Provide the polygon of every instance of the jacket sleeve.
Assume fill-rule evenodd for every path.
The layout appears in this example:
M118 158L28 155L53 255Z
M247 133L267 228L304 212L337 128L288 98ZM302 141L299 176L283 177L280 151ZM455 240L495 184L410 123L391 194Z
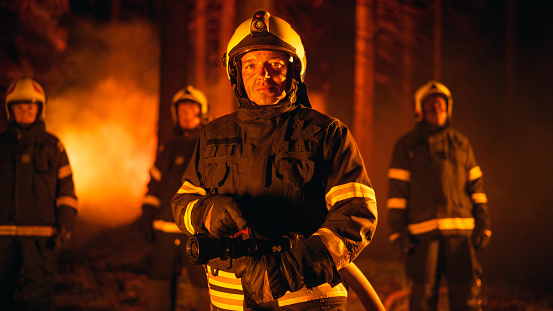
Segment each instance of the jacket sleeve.
M410 169L409 146L401 139L397 141L393 150L390 167L387 174L388 182L388 195L386 204L388 213L387 221L391 229L390 242L399 238L400 234L406 230L408 222L407 216L408 204L408 199L410 191L411 172Z
M475 220L475 226L481 230L486 230L487 235L491 236L491 227L488 209L488 201L484 186L483 174L479 165L477 164L471 144L469 142L467 153L467 187L466 185L467 192L471 199L473 206L473 216Z
M143 213L147 212L151 213L161 207L161 200L162 180L163 176L162 174L163 160L166 156L167 152L164 145L160 145L158 149L158 153L154 165L150 169L150 180L147 186L147 192L143 200L142 205Z
M62 143L58 140L58 153L57 157L58 165L58 175L56 191L57 222L59 227L63 227L69 231L73 230L76 215L78 208L78 201L75 193L75 189L73 177L73 172L65 149Z
M181 231L190 235L197 234L205 234L210 235L209 231L205 226L207 219L212 215L208 212L213 209L213 205L225 205L233 198L227 195L214 194L208 193L201 183L201 178L205 171L205 158L202 152L205 148L205 132L200 138L197 144L190 162L184 174L181 187L173 197L171 204L175 221Z
M366 172L363 160L359 151L357 145L347 127L336 122L329 129L325 142L325 157L330 165L329 176L327 180L325 200L328 213L323 224L309 240L318 237L330 254L335 267L339 270L352 262L372 239L376 229L377 221L377 208L375 194ZM321 261L325 261L325 256L320 256ZM316 262L312 264L316 266Z

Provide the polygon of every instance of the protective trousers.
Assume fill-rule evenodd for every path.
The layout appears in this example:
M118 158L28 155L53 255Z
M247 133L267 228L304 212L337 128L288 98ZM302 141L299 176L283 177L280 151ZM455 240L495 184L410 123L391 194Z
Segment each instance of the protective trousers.
M56 254L54 248L54 244L51 238L18 237L10 236L0 236L0 306L2 306L2 310L54 310L54 297L56 266ZM14 297L20 276L22 277L22 286L17 294L23 298L17 302L23 304L15 306Z
M148 281L149 293L148 300L149 310L154 310L158 311L167 310L173 310L177 308L179 296L187 298L184 300L198 300L201 295L207 295L208 290L206 272L202 266L190 264L187 258L184 246L188 238L185 234L179 233L179 234L160 231L156 231L153 252L152 264L148 272L149 282ZM185 275L186 282L188 286L184 288L179 288L179 277L183 271ZM193 302L200 311L203 304L207 308L209 304L208 298L206 301ZM181 291L186 289L186 292Z
M410 305L410 310L437 310L438 294L441 277L445 276L447 282L450 307L452 311L467 310L481 310L480 287L480 279L481 269L476 259L474 250L469 236L436 236L420 235L415 237L417 245L413 253L407 257L407 273L413 281Z

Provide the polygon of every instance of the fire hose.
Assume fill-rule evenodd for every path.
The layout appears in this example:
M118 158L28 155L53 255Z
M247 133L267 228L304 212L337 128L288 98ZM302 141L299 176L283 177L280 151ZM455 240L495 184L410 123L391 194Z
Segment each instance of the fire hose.
M280 239L272 240L251 239L233 238L214 239L204 235L194 235L189 238L186 244L186 253L189 261L193 264L206 264L209 260L217 258L224 259L235 259L244 256L251 256L255 254L277 254L289 250L291 247L290 239L284 237ZM366 310L375 311L386 311L378 295L366 277L353 262L338 271L346 284L351 287Z

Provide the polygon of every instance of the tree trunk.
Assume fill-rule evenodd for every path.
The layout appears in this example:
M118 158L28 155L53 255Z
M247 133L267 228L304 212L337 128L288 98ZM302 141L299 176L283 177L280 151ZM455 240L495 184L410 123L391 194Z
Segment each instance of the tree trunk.
M401 4L402 9L401 12L403 25L402 38L403 43L402 58L402 74L401 87L400 118L402 126L401 127L401 132L406 132L410 129L413 118L414 111L413 104L413 92L411 80L413 64L412 51L412 43L414 39L414 35L413 31L415 26L411 10L413 0L407 0L405 3Z
M190 70L189 62L191 52L189 48L189 39L188 22L190 18L189 14L188 1L176 0L163 0L161 6L160 19L161 23L160 28L161 33L160 37L161 41L160 46L160 93L159 112L158 135L158 143L161 144L171 139L174 126L170 110L171 100L174 94L184 86L186 86Z
M435 0L434 5L434 34L433 55L434 59L433 60L434 65L433 78L435 80L440 81L441 77L441 39L442 17L442 0Z
M354 101L353 131L361 153L364 159L365 163L370 163L370 159L372 142L373 116L374 76L374 20L373 16L374 10L374 0L358 0L356 6L356 29L355 56Z

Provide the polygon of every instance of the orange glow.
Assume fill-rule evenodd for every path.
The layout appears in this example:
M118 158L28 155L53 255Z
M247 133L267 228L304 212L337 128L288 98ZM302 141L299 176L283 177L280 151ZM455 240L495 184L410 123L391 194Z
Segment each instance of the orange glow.
M79 210L78 217L85 222L107 227L112 227L135 220L141 213L141 204L149 177L148 171L154 160L155 153L158 111L158 93L147 93L146 89L130 82L108 77L91 89L69 91L49 101L46 115L47 130L57 135L65 145L73 169L77 195L79 199Z

